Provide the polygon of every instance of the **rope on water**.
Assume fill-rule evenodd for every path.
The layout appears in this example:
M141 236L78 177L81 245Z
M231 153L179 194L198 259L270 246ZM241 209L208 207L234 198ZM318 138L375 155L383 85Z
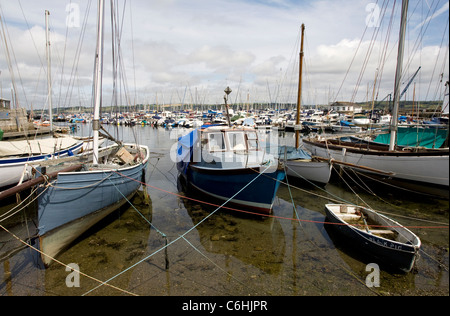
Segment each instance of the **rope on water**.
M331 223L322 221L318 221L301 219L292 218L270 214L263 214L234 208L225 206L220 206L224 209L248 214L281 219L286 220L294 221L298 221L321 224L339 225L339 223ZM141 183L143 185L162 192L184 199L215 207L219 207L220 205L196 199L183 195L168 191L140 181L130 178L134 181ZM290 184L290 186L300 191L316 196L320 198L339 203L343 202L354 205L355 203L349 202L330 193L328 194L335 196L336 198L327 197L322 195L317 194L295 186ZM449 224L445 223L439 223L446 226L404 226L407 228L419 228L438 229L443 228L448 229ZM286 185L288 184L284 181L278 180L265 174L261 174L264 176L279 182ZM379 213L390 214L383 212L379 211ZM410 219L414 219L416 218L406 217ZM259 171L252 169L257 173ZM123 177L128 177L122 174L121 174ZM416 219L419 221L421 219Z
M165 263L166 269L166 271L169 267L169 263L167 249L168 240L166 234L165 234L162 232L147 219L131 202L119 189L111 180L110 178L109 180L116 189L128 203L150 226L151 227L155 229L165 240L165 245L166 249L165 254L166 265Z
M420 221L425 222L436 224L450 226L448 225L450 224L441 222L435 221L414 217L392 213L378 210L377 212L382 214L403 218L410 220ZM355 170L352 171L358 175L366 177L371 180L382 183L383 184L388 185L397 189L400 189L414 193L415 191L410 190L390 184L379 180L375 178L371 177L367 174L359 172ZM372 195L377 198L381 201L387 204L392 207L399 209L405 210L405 209L397 205L391 203L387 201L379 196L375 194Z
M124 273L150 258L161 251L165 249L169 246L181 239L195 229L206 220L213 215L225 205L228 203L245 189L256 180L266 171L272 166L269 165L263 172L259 174L235 194L226 201L212 212L183 234L163 247L162 247L151 254L142 259L126 269L105 281L107 283ZM83 294L83 296L88 294L95 290L103 285L103 283L92 289Z
M284 164L284 168L286 176L286 181L288 186L288 190L290 195L291 201L293 205L293 210L295 213L297 219L301 226L301 223L300 218L297 211L297 210L292 194L288 180L288 178L286 168L286 164ZM278 179L273 179L276 180Z
M48 189L48 185L46 185L44 190L40 193L25 205L20 208L16 210L15 209L19 206L25 201L29 198L35 193L37 189L35 189L31 192L29 196L25 198L22 202L17 205L10 210L6 212L0 216L0 223L4 221L18 213L26 208L37 199Z
M321 195L298 187L283 181L274 178L267 175L263 175L272 179L295 189L312 195L320 198L339 203L343 202L348 204L355 205L354 203L337 196L330 192L318 186L312 182L305 178L300 175L291 169L294 173L304 180L318 188L320 190L334 197L334 198ZM431 226L404 226L410 228L447 228L450 225L447 223L440 222L423 219L415 217L406 216L398 214L377 210L377 212L383 214L403 218L410 220L426 222L434 224L447 226L447 227ZM376 197L380 199L387 204L397 208L403 209L402 208L386 201L377 196ZM288 219L288 218L271 215L266 215L264 216L279 218L284 219ZM363 173L358 173L364 176L369 177L369 179L374 179ZM301 221L308 221L304 220L298 219ZM258 172L257 169L253 171ZM289 219L292 220L298 220L296 219ZM328 224L335 224L333 223L327 223ZM315 223L320 223L319 221Z
M332 265L335 265L339 267L346 273L351 277L352 277L359 283L363 285L371 291L376 294L379 295L379 293L370 288L354 273L347 268L338 263L332 262L331 259L328 259ZM289 185L287 173L286 174L286 180L291 198L292 202L294 206L294 210L298 221L301 223L301 221L297 212L295 205L290 188L290 185ZM308 238L308 242L321 252L323 251L319 245L310 238ZM310 183L313 183L297 173L295 170L291 169L294 173ZM301 224L302 230L306 233L302 225ZM285 171L286 169L286 164L285 166ZM323 257L326 258L326 256Z
M70 269L75 272L99 283L102 285L106 285L112 288L133 296L137 296L137 294L128 291L102 281L86 274L78 270L73 268L58 260L46 254L40 250L27 243L11 232L2 225L0 223L0 228L4 229L3 230L11 235L17 240L26 246L45 256L49 258L55 262L65 267Z
M303 220L300 219L297 213L293 199L291 195L293 205L297 218L298 219L280 217L280 216L267 215L265 216L291 220L296 220L300 222L307 222L316 223L329 224L331 223L321 221ZM163 190L145 183L140 182L144 185L151 187L183 198L195 201L206 204L211 205L218 206L211 203L197 200L184 196ZM365 284L359 278L350 271L341 265L337 264L339 266L350 275L356 279L356 280L362 284ZM271 178L275 181L286 184L290 187L289 183L284 183L283 181L270 177L264 173L260 173L256 170L254 170L257 174ZM442 267L443 265L427 253L422 249L419 250L426 255L431 259L437 261ZM428 227L417 226L413 227L408 228L447 228L445 227ZM226 208L230 209L232 208L224 207L227 202L222 205L218 208ZM233 210L242 212L251 213L251 212L244 211L236 209L232 209ZM167 244L167 238L166 243L165 250L167 255L167 248L169 244ZM293 187L303 191L309 192L294 186ZM168 266L167 257L166 257L166 270ZM381 226L373 225L375 227L385 227L385 226ZM318 195L316 195L322 198L329 198ZM379 293L370 289L373 292L379 295ZM179 239L178 237L176 240L170 243L171 244ZM183 237L188 233L186 233L180 237ZM311 243L315 245L315 243L310 240ZM194 228L201 223L200 221ZM444 265L444 269L447 270L447 269ZM217 211L217 208L213 213ZM337 222L336 225L340 225ZM392 226L386 226L387 228ZM321 250L320 247L316 246ZM346 202L352 204L354 203ZM245 188L244 187L241 191Z
M247 285L235 277L230 273L226 271L221 267L204 254L197 248L188 240L183 236L182 238L195 250L199 253L206 259L210 262L216 267L243 286L247 288L249 288Z
M153 228L163 237L166 238L168 237L156 227L140 212L133 204L119 189L114 183L111 179L108 179L111 183L116 189L119 193L138 214Z

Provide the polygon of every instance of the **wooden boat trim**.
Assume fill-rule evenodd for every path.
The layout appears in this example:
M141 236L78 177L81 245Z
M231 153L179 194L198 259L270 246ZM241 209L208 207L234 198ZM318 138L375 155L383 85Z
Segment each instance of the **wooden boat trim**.
M78 164L78 165L71 166L59 171L40 176L34 179L29 180L25 182L20 185L15 186L9 189L0 192L0 200L4 199L24 190L48 180L52 179L58 176L59 173L67 172L71 172L82 169L82 165Z
M405 150L388 151L388 147L383 145L370 145L370 147L366 144L357 144L349 142L339 142L335 140L321 141L303 140L303 142L312 146L316 146L327 149L337 150L341 150L344 148L349 152L367 155L384 156L448 156L449 154L449 148L439 149L425 149L420 151L420 153L408 150L406 147L399 147ZM365 145L366 148L362 147Z
M60 172L60 174L76 174L91 173L89 174L96 173L102 173L110 171L125 171L132 168L136 167L136 164L132 165L128 165L118 166L120 168L107 168L95 170L95 169L87 171L71 172ZM140 163L144 164L148 161L150 153L150 152L147 146L143 146L141 145L138 147L145 149L146 153L146 155ZM110 153L117 151L116 145L113 145L111 149L105 152L104 151L104 155L99 155L100 157L107 156L109 152ZM130 147L136 147L136 145L134 144L124 144L125 147L129 146Z

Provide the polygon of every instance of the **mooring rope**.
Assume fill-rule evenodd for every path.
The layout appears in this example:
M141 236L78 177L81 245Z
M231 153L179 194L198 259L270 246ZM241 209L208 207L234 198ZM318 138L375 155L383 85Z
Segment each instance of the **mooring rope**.
M133 296L137 296L137 294L128 291L117 287L108 283L95 278L82 272L82 271L75 269L56 259L46 254L40 250L27 243L10 231L0 224L0 228L4 229L3 230L11 235L17 240L21 243L35 251L49 258L55 262L67 268L84 276L101 284L102 285L106 285L112 288Z
M230 273L226 271L212 260L204 254L188 240L183 236L182 238L196 251L200 254L206 259L223 272L230 277L246 288L250 288L247 285L235 277Z
M255 212L234 208L222 205L221 208L248 214L267 217L293 221L299 221L319 224L323 224L340 225L339 223L331 223L323 221L319 221L302 219L298 219L290 217L287 217L270 214L263 214ZM179 194L165 190L144 182L134 179L132 180L140 183L145 186L180 198L189 200L195 202L215 207L219 207L219 205L210 202L204 201ZM320 198L340 203L343 201L349 204L355 205L354 203L345 201L345 200L338 197L335 199L317 194L295 186L290 184L290 186L300 191L304 192L309 193ZM444 226L404 226L402 227L411 228L438 229L442 228L447 229L449 224L443 223L437 223ZM287 183L283 181L274 178L262 173L259 174L270 178L283 184L287 185ZM118 172L117 173L125 177L128 177ZM256 173L260 173L258 171L254 170ZM413 218L407 217L411 220ZM379 226L374 226L375 227L381 227ZM334 196L331 192L330 194ZM421 219L416 219L419 221Z
M235 194L226 201L212 212L184 233L166 245L155 251L151 254L142 259L126 269L107 280L104 283L107 283L138 265L143 262L147 260L156 254L165 249L179 240L183 238L193 230L196 228L219 210L233 199L251 184L260 177L262 173L260 173L253 179L242 188ZM82 295L84 296L90 293L103 285L104 284L100 284ZM270 164L263 172L263 173L271 167ZM136 181L139 182L141 181Z
M181 239L183 239L190 244L184 237L204 221L215 213L221 208L225 208L237 211L255 214L258 214L237 209L230 208L225 206L226 204L241 192L261 175L268 176L264 173L268 168L262 172L255 171L259 174L238 192L224 203L220 206L207 202L194 199L171 192L161 189L128 177L134 181L139 182L145 186L151 187L158 190L163 191L181 198L188 199L198 202L219 207L211 213L196 225L168 244L166 239L166 245L138 262L125 270L114 276L106 281L101 281L87 275L79 271L78 272L83 275L100 283L98 286L82 295L86 295L103 285L106 285L131 295L137 295L135 294L108 284L112 280L137 265L151 257L162 250L167 248L167 247ZM68 266L54 258L51 257L25 242L2 226L1 224L0 227L10 234L15 238L25 245L50 258L54 261L64 266L68 267ZM266 215L266 216L284 219L302 221L307 222L328 224L328 222L305 220L301 220L297 214L297 219L278 216ZM163 236L166 236L155 227L139 212L129 200L124 197L131 206L154 228ZM8 217L12 216L27 206L40 196L38 196L25 206L18 210ZM275 180L293 187L303 191L309 192L279 180L271 178ZM413 228L449 228L447 227L434 227L416 226ZM124 177L126 176L115 170L110 170ZM107 179L112 182L109 176L108 177L100 181L100 183ZM317 196L330 200L330 198L321 196L316 194ZM292 202L295 210L295 204L291 195ZM427 254L422 250L427 256L434 260L436 260ZM196 251L200 251L194 247L193 247ZM441 266L443 265L437 261ZM205 255L200 252L204 257ZM48 184L46 188L47 189L49 184ZM39 194L42 194L45 190L44 191ZM209 260L211 259L205 257ZM218 268L223 269L218 266ZM241 283L238 279L237 281ZM73 270L73 268L69 267ZM442 224L445 225L449 224ZM123 195L123 194L119 191Z
M44 189L36 196L30 201L25 205L15 211L13 211L25 201L31 197L37 190L37 188L32 191L29 196L28 196L20 203L14 207L10 210L1 215L0 216L0 222L2 222L4 221L23 210L26 208L37 199L48 189L48 185L46 185ZM48 179L44 180L48 183Z
M150 227L154 228L162 237L167 238L166 234L165 234L162 232L147 219L133 204L119 189L114 183L111 179L107 178L119 193L136 212L150 225ZM128 178L131 179L133 178Z

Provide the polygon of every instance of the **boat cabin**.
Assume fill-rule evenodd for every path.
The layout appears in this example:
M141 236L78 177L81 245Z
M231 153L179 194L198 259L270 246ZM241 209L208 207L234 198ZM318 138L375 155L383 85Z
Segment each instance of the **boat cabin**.
M260 144L257 133L254 129L248 128L225 128L217 126L201 130L201 160L200 164L210 168L245 168L251 166L260 166L268 157Z
M242 128L236 129L219 129L209 128L202 131L201 141L203 150L207 150L209 152L241 152L258 151L260 148L257 134L255 130Z

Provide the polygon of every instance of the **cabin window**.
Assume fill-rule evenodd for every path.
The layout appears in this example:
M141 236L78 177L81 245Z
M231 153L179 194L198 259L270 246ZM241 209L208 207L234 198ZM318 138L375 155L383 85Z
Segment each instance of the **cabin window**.
M258 140L256 132L248 132L247 135L247 143L249 150L258 150Z
M209 133L208 136L209 150L212 151L221 151L225 150L225 145L223 133Z
M243 151L247 149L245 139L245 134L242 132L231 132L227 133L230 146L231 150L236 151Z

